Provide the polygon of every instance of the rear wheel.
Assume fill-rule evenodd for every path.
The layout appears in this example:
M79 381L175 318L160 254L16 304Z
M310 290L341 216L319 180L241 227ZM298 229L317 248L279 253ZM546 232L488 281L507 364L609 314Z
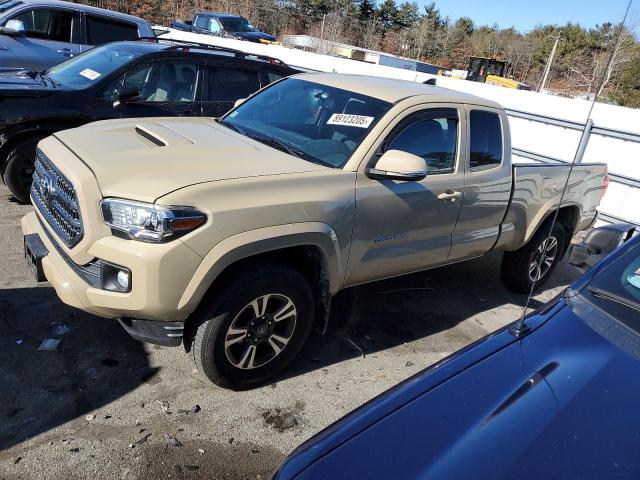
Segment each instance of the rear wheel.
M541 288L555 269L565 250L566 234L562 225L556 223L549 234L549 223L541 227L526 245L514 252L505 252L502 262L502 277L509 288L520 293L529 293L534 282L537 288Z
M14 146L7 157L7 161L3 176L4 181L15 198L24 203L29 203L29 195L32 179L37 144L41 139L41 137L36 137L23 140Z
M196 320L198 324L192 350L197 368L210 380L220 386L237 389L248 388L265 383L288 366L301 349L310 331L313 318L313 294L305 278L295 270L285 267L274 266L258 268L254 271L239 275L234 282L197 314Z

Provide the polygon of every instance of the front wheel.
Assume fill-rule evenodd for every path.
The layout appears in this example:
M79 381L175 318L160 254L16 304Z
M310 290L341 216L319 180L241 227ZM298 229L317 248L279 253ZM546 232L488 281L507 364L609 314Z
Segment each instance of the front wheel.
M538 289L542 287L558 264L565 250L566 235L563 226L556 223L549 234L549 224L541 225L537 232L526 245L514 252L505 252L502 262L502 278L511 290L521 293L529 293L534 283Z
M192 350L197 368L212 382L223 387L238 389L248 388L263 384L287 367L299 352L309 334L313 320L313 294L305 278L295 270L285 267L274 266L259 268L252 272L239 275L236 280L198 314L196 319L198 323Z
M23 140L15 145L9 153L3 175L3 180L15 198L24 203L29 203L29 196L35 160L37 144L41 138L37 137Z

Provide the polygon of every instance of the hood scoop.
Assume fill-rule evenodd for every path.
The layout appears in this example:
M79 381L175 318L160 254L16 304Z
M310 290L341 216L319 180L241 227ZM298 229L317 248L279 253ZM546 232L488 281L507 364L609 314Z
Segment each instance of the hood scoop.
M190 138L182 133L175 130L169 125L161 122L146 122L143 124L137 124L135 127L135 132L141 137L159 147L175 146L180 145L193 145L195 142Z
M164 147L168 145L163 139L157 136L140 126L135 126L135 130L139 135L160 147Z

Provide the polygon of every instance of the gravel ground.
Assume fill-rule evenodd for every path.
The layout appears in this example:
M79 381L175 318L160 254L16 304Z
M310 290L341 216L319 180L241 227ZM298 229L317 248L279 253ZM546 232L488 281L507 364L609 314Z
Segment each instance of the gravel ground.
M493 254L482 259L357 288L354 311L346 324L332 327L326 336L313 335L294 365L271 385L245 392L226 391L209 384L195 371L192 359L181 349L144 345L129 338L114 321L96 318L61 304L48 284L36 285L24 265L19 220L31 207L15 203L4 186L0 186L0 395L0 479L133 479L166 478L247 479L268 478L284 457L300 443L376 395L457 350L519 317L525 297L508 293L499 279L500 255ZM532 303L533 308L550 298L578 275L564 260L544 291ZM44 338L61 339L57 352L37 350Z

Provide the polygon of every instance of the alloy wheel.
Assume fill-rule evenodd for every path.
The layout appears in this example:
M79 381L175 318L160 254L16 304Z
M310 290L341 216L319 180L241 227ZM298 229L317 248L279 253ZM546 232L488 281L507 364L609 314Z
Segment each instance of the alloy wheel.
M557 238L553 236L549 236L542 242L536 250L532 260L529 266L529 277L532 282L537 282L548 274L555 260L558 253L558 242Z
M291 299L285 295L277 293L272 293L256 298L240 310L231 323L225 336L224 346L227 360L237 368L246 370L260 367L271 361L279 355L291 340L296 327L297 313L295 305Z

